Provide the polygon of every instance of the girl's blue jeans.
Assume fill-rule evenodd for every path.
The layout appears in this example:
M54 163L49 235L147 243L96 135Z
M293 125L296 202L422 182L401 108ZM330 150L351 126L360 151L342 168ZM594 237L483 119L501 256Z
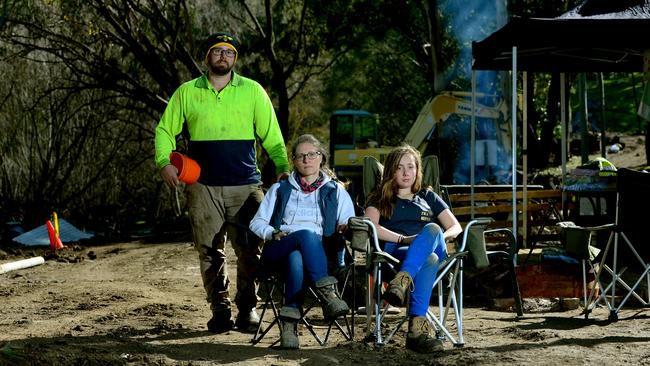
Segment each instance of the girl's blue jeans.
M385 251L400 260L401 265L399 270L407 272L413 280L414 285L414 289L410 297L410 305L409 316L424 316L427 312L440 261L447 259L447 252L442 229L436 223L428 223L418 234L415 240L409 246L398 246L398 244L389 242L385 243L384 251Z
M327 276L327 258L323 246L321 236L309 230L300 230L291 233L278 241L270 241L265 244L262 253L262 261L267 268L271 268L282 276L285 282L284 296L285 300L284 306L297 307L302 303L300 299L305 282L313 283Z

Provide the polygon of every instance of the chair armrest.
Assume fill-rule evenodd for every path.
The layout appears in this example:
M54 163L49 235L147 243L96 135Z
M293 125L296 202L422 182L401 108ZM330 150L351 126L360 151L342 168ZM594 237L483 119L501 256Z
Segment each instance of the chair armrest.
M489 217L480 217L475 219L468 222L460 236L460 239L456 238L457 242L459 239L459 245L457 249L458 252L462 252L466 250L467 245L470 231L473 227L477 227L484 232L486 226L495 220Z
M370 239L369 234L370 228L366 222L364 217L351 217L348 222L348 230L350 237L350 245L354 250L365 251L367 250L368 240Z
M567 229L583 231L591 232L609 230L614 230L617 224L613 223L596 226L580 226L576 225L571 221L563 221L556 224L563 229Z
M449 255L446 259L439 263L439 268L442 268L447 265L448 262L450 262L455 259L462 258L466 258L469 253L469 251L464 251L462 252L456 252Z
M578 226L574 227L569 228L571 229L575 229L580 230L593 232L609 230L613 230L616 226L616 224L612 223L611 224L599 225L600 226L582 227Z
M375 251L374 254L374 256L379 257L384 259L388 262L394 265L396 265L400 263L400 262L398 259L391 255L386 252L382 251Z
M484 234L497 233L502 233L506 234L508 243L508 251L511 258L514 261L518 252L517 242L515 237L511 229L507 228L497 228L493 229L485 230Z

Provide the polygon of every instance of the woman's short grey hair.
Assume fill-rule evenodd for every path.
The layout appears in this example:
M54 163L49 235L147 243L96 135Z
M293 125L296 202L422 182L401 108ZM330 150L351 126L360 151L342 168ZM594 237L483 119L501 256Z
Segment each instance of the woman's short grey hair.
M292 159L296 154L297 146L303 143L308 143L312 145L321 153L322 159L321 164L321 168L327 167L327 163L328 157L327 150L323 146L323 145L316 137L311 134L303 134L296 138L293 143L291 149Z

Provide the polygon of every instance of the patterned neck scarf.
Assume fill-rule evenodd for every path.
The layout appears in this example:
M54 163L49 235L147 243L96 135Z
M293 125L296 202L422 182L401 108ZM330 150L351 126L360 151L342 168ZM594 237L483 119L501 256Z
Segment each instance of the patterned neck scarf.
M303 193L308 193L312 192L318 189L322 184L324 180L324 177L321 171L319 174L319 177L312 183L311 184L307 183L303 177L301 177L296 171L295 176L296 180L300 182L300 186Z

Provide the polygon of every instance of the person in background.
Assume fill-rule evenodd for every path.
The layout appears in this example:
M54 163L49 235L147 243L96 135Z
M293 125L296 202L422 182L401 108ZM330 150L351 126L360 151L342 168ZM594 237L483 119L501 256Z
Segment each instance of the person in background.
M155 131L155 162L162 178L169 187L179 186L178 169L170 163L170 153L176 149L176 139L185 127L189 134L188 156L199 163L201 172L198 182L188 187L187 199L194 243L198 252L203 283L212 312L212 317L207 323L208 331L220 333L232 329L234 324L242 331L254 331L260 318L255 310L257 299L257 286L256 279L262 242L248 231L248 225L263 198L260 173L256 160L256 136L260 139L262 145L275 165L278 180L288 175L289 165L284 142L271 101L260 84L236 73L233 68L238 58L239 43L233 36L226 33L217 33L208 37L202 49L202 56L208 72L183 84L174 92ZM233 325L225 249L229 237L237 257L237 292L234 300L239 312Z
M355 214L352 200L342 184L336 181L333 173L326 166L327 154L321 143L312 135L307 134L298 137L292 145L291 151L295 170L287 180L279 182L271 186L250 225L250 229L261 238L267 241L263 249L262 260L267 267L279 269L281 278L285 281L284 304L280 310L281 334L281 347L292 349L299 348L297 328L301 315L302 292L306 284L312 284L321 302L324 318L331 320L348 313L349 309L347 305L338 295L336 278L328 274L328 261L325 246L335 245L333 239L347 229L347 220ZM332 260L340 264L341 250L333 250L339 254Z
M409 145L394 148L386 157L381 183L369 196L365 214L377 227L378 237L382 242L383 250L399 259L401 264L399 271L389 285L384 296L386 301L393 306L403 306L407 291L411 291L409 310L409 321L406 348L422 353L436 352L443 349L442 342L433 336L426 315L438 269L439 263L447 257L446 241L454 239L463 229L444 201L429 187L422 187L422 166L420 153Z

